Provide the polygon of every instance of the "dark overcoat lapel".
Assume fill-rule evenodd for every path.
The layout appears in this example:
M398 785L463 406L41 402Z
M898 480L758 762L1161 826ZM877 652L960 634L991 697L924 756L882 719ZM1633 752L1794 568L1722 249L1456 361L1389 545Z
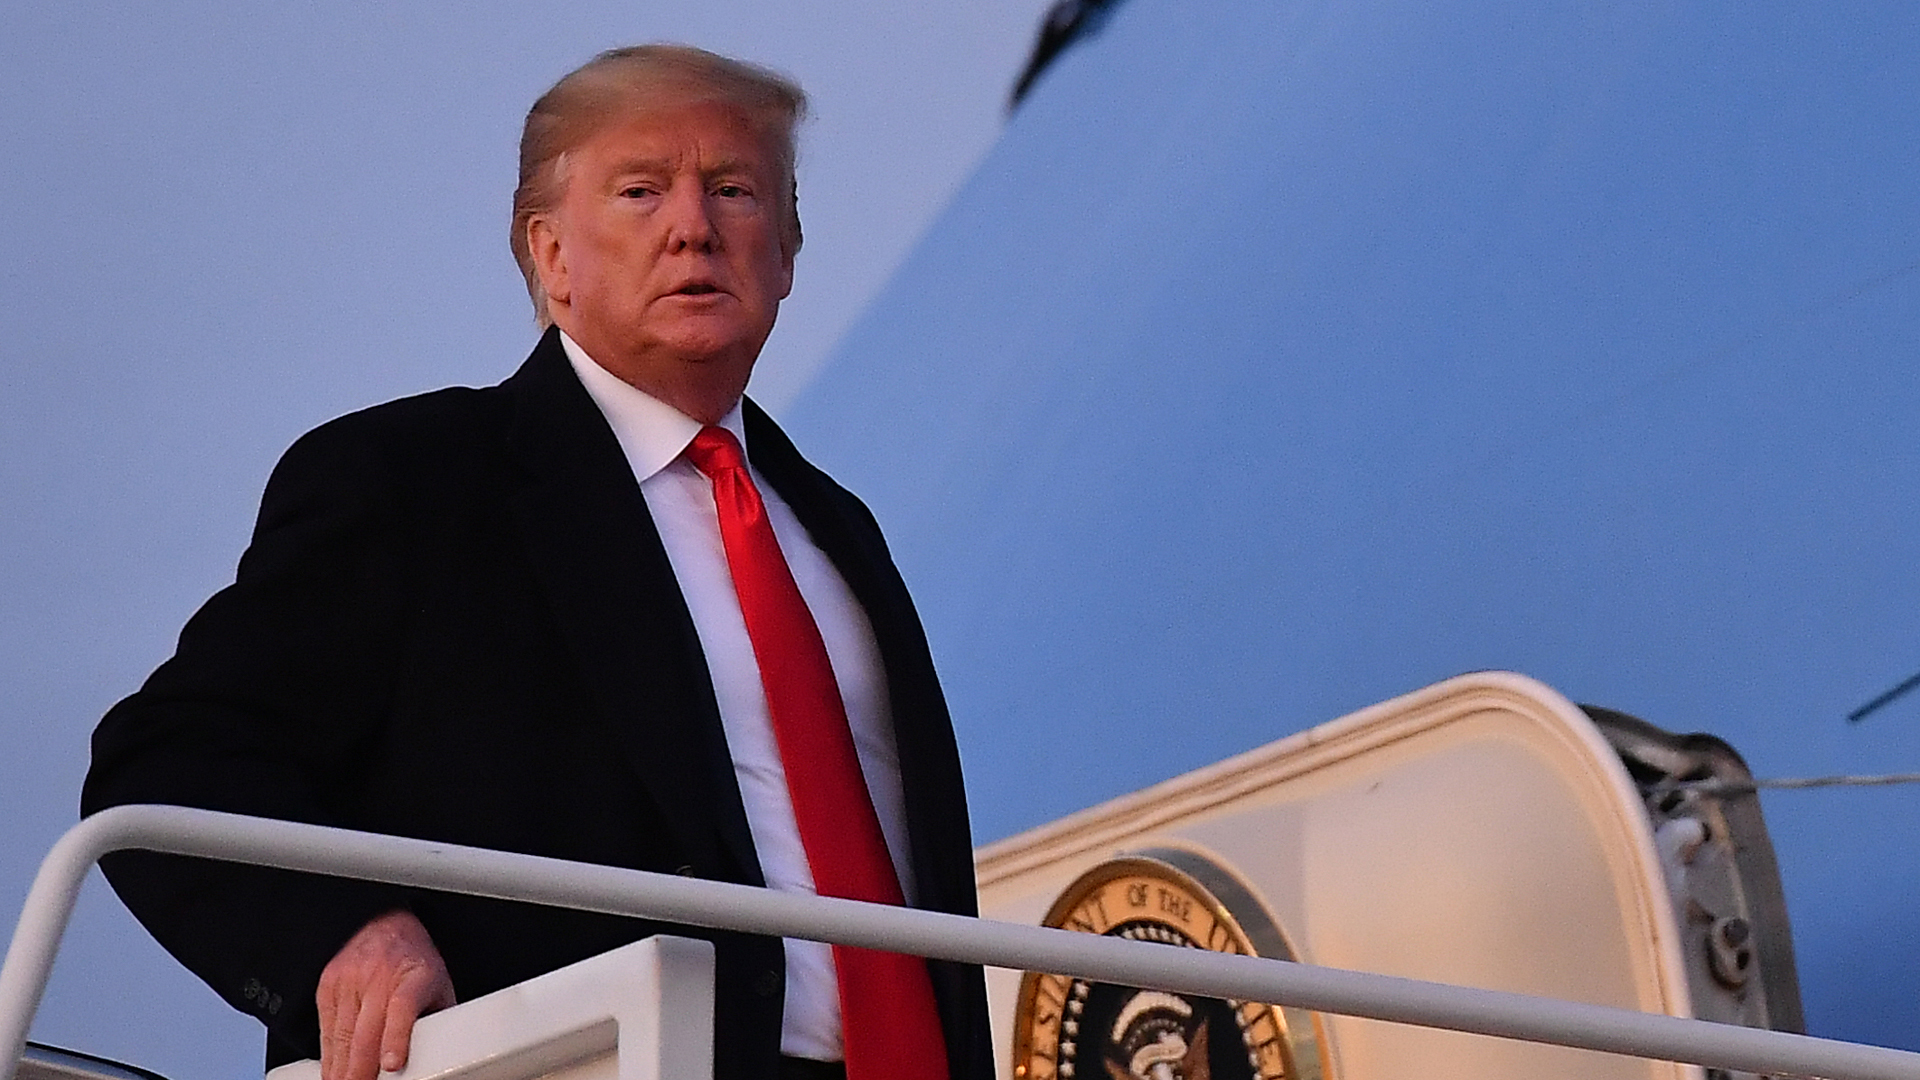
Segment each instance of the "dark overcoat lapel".
M641 491L611 430L571 370L554 332L549 332L520 371L503 385L515 401L508 443L521 471L508 495L533 568L551 604L552 612L619 746L623 749L700 876L763 884L697 634Z
M886 670L905 799L918 905L957 914L977 914L970 832L954 734L921 625L876 524L862 503L804 460L769 417L748 401L745 410L748 451L753 464L787 502L815 544L830 558L867 614ZM981 973L976 967L934 961L929 965L948 1043L949 1074L957 1080L992 1076L993 1067Z
M970 911L974 888L964 793L958 786L959 762L948 714L917 613L880 534L865 506L801 456L777 425L749 400L744 413L752 462L787 502L816 545L829 557L868 616L886 671L906 802L909 838L921 904L949 910L956 897L964 897Z

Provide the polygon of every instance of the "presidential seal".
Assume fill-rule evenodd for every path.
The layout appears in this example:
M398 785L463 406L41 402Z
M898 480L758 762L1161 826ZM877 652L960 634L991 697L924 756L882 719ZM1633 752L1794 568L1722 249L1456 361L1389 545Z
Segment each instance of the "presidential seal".
M1013 1077L1023 1080L1322 1080L1315 1018L1304 1012L1255 1003L1195 997L1029 972L1022 979L1015 1018ZM1045 925L1172 946L1292 959L1292 953L1262 906L1229 874L1202 857L1184 851L1154 850L1108 861L1083 875L1063 892L1045 918Z

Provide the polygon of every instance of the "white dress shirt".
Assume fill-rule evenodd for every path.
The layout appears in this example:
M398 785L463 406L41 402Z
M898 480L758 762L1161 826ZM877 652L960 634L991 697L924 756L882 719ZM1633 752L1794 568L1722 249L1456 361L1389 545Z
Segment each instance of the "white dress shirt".
M563 332L560 339L572 368L609 423L638 482L690 612L708 666L734 770L763 877L770 888L812 893L815 887L797 825L756 662L726 560L710 481L682 453L704 425L608 373ZM904 896L913 897L901 781L884 669L868 617L835 567L813 542L788 505L754 467L738 404L718 424L739 439L781 549L822 636L847 714L860 763ZM826 1061L843 1060L840 1008L830 946L786 939L786 1000L780 1049L786 1054Z

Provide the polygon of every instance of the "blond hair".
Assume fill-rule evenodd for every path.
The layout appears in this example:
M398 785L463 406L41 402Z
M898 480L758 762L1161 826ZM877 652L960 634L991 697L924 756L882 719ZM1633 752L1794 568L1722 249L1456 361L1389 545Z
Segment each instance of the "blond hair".
M793 81L770 70L688 46L651 44L607 50L564 77L537 100L527 115L520 144L518 185L514 195L510 243L542 329L552 324L547 297L532 260L526 229L533 216L553 210L565 191L567 155L618 118L661 106L716 102L732 106L746 114L776 149L775 167L784 184L778 202L782 248L790 260L804 239L797 210L796 129L807 108L806 96Z

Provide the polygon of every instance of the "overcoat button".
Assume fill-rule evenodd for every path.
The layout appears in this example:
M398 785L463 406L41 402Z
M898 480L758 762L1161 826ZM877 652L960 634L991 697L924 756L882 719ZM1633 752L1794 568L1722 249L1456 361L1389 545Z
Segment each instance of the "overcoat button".
M781 973L771 970L765 970L757 977L754 984L754 991L762 997L771 997L781 990L783 981Z

